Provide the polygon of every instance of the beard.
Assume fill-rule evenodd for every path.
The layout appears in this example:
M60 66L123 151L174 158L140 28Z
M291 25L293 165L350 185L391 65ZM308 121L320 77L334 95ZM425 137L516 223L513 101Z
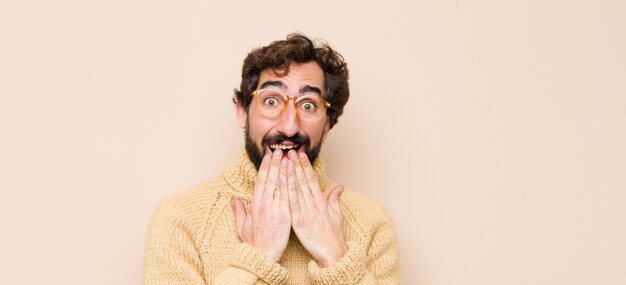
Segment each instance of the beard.
M267 148L265 147L271 144L280 144L285 141L289 141L300 146L298 148L302 148L307 156L312 165L317 158L321 150L321 142L312 147L310 145L310 139L306 136L297 134L291 137L279 134L265 136L262 141L260 147L254 142L250 135L248 124L245 129L245 148L248 156L258 171L261 164Z

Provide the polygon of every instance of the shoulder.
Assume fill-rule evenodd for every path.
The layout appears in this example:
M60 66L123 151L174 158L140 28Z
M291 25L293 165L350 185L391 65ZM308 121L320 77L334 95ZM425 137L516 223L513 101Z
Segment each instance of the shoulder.
M382 204L363 194L346 189L345 189L340 199L342 207L344 211L345 218L349 219L360 226L365 231L370 232L385 224L391 224L391 220L389 214Z
M210 206L210 202L217 196L220 191L226 184L222 178L223 177L217 177L194 185L176 193L164 199L159 203L158 208L166 208L177 213L182 215L187 214L192 214L204 211Z
M194 236L202 235L212 207L220 193L226 188L227 184L221 176L194 185L182 191L176 193L162 200L156 208L152 218L152 225L164 224L178 228L182 228L190 234Z

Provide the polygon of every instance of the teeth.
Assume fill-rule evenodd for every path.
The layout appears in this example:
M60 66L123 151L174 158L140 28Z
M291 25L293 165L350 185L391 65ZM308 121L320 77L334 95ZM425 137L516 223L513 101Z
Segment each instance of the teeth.
M283 150L288 150L293 149L298 147L298 145L289 145L287 146L279 144L273 144L269 146L271 147L269 148L273 149L277 149L279 148Z

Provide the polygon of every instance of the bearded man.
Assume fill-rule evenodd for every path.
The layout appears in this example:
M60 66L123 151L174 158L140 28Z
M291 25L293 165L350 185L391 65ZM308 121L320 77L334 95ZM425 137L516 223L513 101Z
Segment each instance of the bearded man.
M179 193L161 202L153 215L146 244L144 279L146 284L400 284L397 241L392 223L386 211L376 202L326 178L323 163L318 157L323 142L341 114L349 96L348 69L343 57L324 43L313 41L301 34L291 34L286 39L252 51L244 60L241 84L234 97L238 125L245 130L245 152L218 177Z

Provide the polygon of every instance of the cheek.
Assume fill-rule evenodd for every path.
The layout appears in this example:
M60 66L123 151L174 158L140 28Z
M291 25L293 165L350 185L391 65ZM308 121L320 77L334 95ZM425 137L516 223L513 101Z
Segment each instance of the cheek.
M323 126L311 126L309 127L303 127L304 131L308 137L310 141L312 146L319 144L322 138L323 133L324 129Z
M253 117L251 112L250 120L248 122L250 135L254 141L258 144L260 144L263 138L269 133L273 126L273 123L265 118L259 117Z

